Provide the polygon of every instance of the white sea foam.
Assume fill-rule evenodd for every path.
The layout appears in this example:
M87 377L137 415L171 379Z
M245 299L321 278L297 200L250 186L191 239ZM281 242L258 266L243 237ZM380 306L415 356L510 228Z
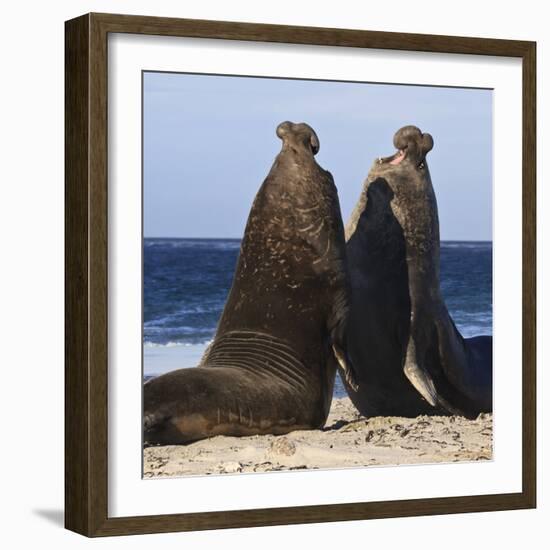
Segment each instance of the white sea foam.
M161 317L144 322L144 327L157 327L155 326L164 327L169 322L174 319L179 319L182 315L197 314L201 314L218 313L223 308L223 304L213 303L211 305L207 306L200 305L184 306L174 312L165 314ZM182 326L183 329L196 329L201 327L188 327Z
M488 241L466 241L462 242L456 241L442 241L439 246L444 249L450 248L453 249L488 249L492 248L492 242Z
M204 248L210 250L236 250L240 249L241 241L240 239L168 239L145 238L142 245L146 248L153 248L157 247L177 249L189 249Z
M188 348L196 346L205 346L209 345L212 341L212 339L193 343L192 342L170 341L163 343L159 343L151 342L147 341L143 343L143 348L166 348L181 347Z

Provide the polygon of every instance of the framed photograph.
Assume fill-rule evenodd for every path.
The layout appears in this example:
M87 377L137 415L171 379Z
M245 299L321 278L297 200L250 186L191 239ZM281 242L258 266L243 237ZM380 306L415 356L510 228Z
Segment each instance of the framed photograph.
M532 508L536 507L536 255L536 46L533 42L88 13L66 23L66 262L65 527L86 537Z

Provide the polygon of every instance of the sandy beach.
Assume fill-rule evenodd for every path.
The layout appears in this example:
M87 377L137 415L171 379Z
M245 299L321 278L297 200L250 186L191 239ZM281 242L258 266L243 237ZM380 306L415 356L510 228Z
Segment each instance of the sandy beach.
M416 418L384 417L362 418L347 397L333 400L328 420L323 430L295 431L283 436L268 435L245 437L233 437L219 436L184 446L165 446L144 448L144 478L150 478L177 476L315 469L488 460L492 459L492 414L483 414L473 421L461 417L421 416Z

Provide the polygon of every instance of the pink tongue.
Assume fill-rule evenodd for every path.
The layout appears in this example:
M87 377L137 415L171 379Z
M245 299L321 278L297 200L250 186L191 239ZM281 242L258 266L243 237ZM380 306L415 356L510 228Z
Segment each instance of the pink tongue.
M396 165L400 163L405 157L405 155L403 151L399 151L398 155L391 161L390 162L391 165Z

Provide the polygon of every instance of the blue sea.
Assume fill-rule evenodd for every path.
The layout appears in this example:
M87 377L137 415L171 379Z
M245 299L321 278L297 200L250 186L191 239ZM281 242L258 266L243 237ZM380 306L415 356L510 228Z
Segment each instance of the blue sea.
M200 349L212 339L231 284L240 248L240 239L171 239L145 238L144 244L144 346L146 351L150 348L156 348L157 354L164 348L184 346L189 350ZM441 245L441 288L449 311L461 333L466 337L483 334L492 334L492 242L465 242L443 241ZM345 396L345 391L338 379L334 396ZM146 353L146 363L154 358L153 349ZM145 374L149 370L145 364Z

